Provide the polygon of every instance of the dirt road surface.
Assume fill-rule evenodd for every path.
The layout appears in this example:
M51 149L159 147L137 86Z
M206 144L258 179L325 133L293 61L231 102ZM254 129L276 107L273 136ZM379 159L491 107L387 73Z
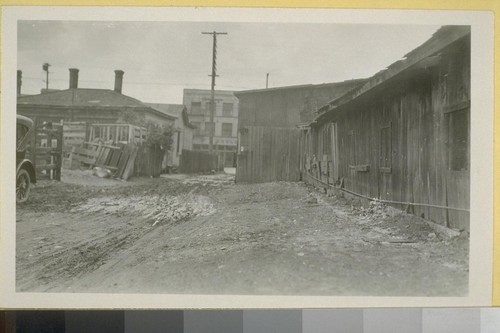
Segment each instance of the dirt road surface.
M302 183L235 184L231 175L168 176L157 179L136 179L126 182L97 178L91 174L78 171L66 171L62 182L44 181L37 184L28 203L18 206L16 221L16 287L19 292L193 293L200 294L428 296L458 296L467 294L468 276L468 237L444 239L430 229L424 220L404 213L395 214L379 205L363 208L343 198L329 197Z

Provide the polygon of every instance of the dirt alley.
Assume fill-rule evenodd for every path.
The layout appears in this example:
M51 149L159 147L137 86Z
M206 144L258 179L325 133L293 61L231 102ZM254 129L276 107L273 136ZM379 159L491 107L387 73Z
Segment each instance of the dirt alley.
M433 232L422 219L402 213L394 213L379 205L363 208L344 198L329 197L302 183L233 184L233 176L224 174L191 176L175 175L153 179L136 179L126 182L98 178L87 172L65 171L63 182L42 181L37 184L28 203L18 206L16 221L16 287L19 292L92 292L300 295L455 296L466 295L468 287L468 237L459 237L448 240Z

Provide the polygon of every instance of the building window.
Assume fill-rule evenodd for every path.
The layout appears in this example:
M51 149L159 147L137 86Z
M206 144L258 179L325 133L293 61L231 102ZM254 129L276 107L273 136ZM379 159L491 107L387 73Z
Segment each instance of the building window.
M232 137L232 123L222 123L222 131L221 136L224 137Z
M232 116L233 112L233 103L223 103L223 116Z
M201 102L192 102L191 105L191 113L194 114L202 114L201 106Z
M210 116L211 110L211 101L207 101L204 103L204 107L203 111L204 115L209 116Z
M446 118L448 131L448 166L449 170L460 171L469 169L469 108L458 110L446 114Z
M390 172L392 165L392 153L391 155L392 148L392 144L391 125L380 128L380 172Z
M201 131L201 122L197 122L191 121L191 124L197 128L194 129L194 133L196 134L199 134Z
M205 134L210 136L213 133L212 130L214 127L214 123L208 122L206 122L205 125Z

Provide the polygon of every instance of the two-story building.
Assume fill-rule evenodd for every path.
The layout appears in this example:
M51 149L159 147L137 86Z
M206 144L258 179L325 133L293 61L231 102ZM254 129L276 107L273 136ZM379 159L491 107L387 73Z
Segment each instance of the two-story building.
M183 96L183 104L186 106L190 121L196 128L193 135L193 151L209 151L210 134L214 126L213 151L218 154L225 167L230 167L234 166L237 149L237 137L239 102L233 91L223 91L219 90L215 91L215 110L213 124L210 120L211 91L200 89L184 89Z

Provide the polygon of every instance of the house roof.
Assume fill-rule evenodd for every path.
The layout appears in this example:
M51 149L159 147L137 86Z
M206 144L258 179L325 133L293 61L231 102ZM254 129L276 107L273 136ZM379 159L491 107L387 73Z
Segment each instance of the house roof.
M150 108L150 107L136 99L119 93L113 90L103 89L96 89L78 88L76 89L69 89L44 93L35 95L21 96L17 98L17 103L21 105L28 104L36 105L57 106L93 107L117 107L140 108Z
M184 105L180 104L172 104L152 103L144 103L147 105L167 115L178 118L182 115L182 112L185 107Z
M319 122L326 118L328 114L335 112L338 107L346 104L369 91L384 84L391 79L411 68L418 66L426 67L430 64L439 59L439 54L444 48L470 34L470 26L443 26L434 33L431 38L418 47L406 54L404 58L388 66L387 68L380 71L367 80L366 83L333 100L318 110L319 114L311 124Z
M172 104L152 103L145 103L150 107L166 115L175 118L182 118L185 125L190 128L196 128L196 126L190 123L189 118L186 107L181 104Z
M355 79L351 80L348 80L337 82L317 84L308 84L276 87L260 89L247 90L235 92L236 97L237 96L251 94L259 93L263 93L287 90L303 89L308 88L317 88L333 86L338 86L355 84L357 83L361 84L365 82L365 79Z

